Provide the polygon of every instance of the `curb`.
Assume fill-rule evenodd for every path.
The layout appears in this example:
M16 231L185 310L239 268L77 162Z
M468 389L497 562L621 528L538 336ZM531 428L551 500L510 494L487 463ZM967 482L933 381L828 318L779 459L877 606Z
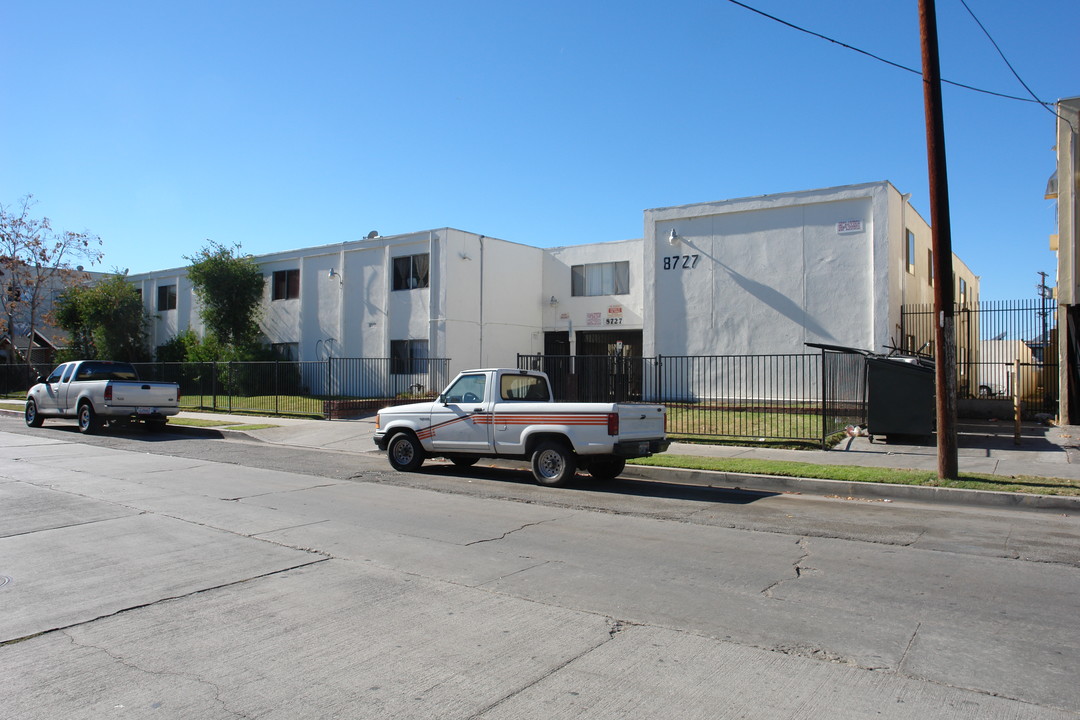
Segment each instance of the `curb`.
M671 473L680 474L682 483L751 493L811 495L825 497L838 497L864 500L916 502L934 504L1062 512L1080 512L1080 496L1060 496L953 488L842 481L780 476L774 476L656 467L628 466L623 477L672 482Z
M805 495L848 498L875 501L902 501L946 505L1061 512L1080 512L1080 496L1060 496L879 483L869 483L685 469L628 465L622 476L629 479L670 482L747 493ZM259 439L241 430L214 427L210 428L169 424L170 430L219 438L227 434L243 435L254 440ZM0 407L0 415L21 417L22 412Z

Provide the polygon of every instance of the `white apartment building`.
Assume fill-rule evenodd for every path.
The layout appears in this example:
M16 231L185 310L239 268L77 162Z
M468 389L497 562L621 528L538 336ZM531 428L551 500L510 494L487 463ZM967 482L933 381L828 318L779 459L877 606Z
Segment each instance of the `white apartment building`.
M304 248L256 257L267 278L261 326L267 341L295 360L317 360L329 357L447 357L451 374L466 367L515 365L516 354L583 355L718 355L803 353L806 341L879 350L915 342L900 335L900 304L931 299L930 227L889 182L881 182L644 211L644 238L542 249L449 228ZM154 321L151 340L158 346L188 328L202 330L185 267L129 276L140 288ZM954 256L958 288L977 300L978 278Z

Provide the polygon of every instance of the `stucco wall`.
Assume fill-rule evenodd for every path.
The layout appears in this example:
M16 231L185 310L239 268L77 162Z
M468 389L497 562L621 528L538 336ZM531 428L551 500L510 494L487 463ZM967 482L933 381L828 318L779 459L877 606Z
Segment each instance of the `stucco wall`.
M836 190L799 193L646 211L646 308L655 308L655 316L646 318L646 353L705 355L806 353L806 341L869 348L876 347L880 331L876 318L886 316L887 289L875 286L879 276L886 282L886 231L875 222L885 208L883 183ZM673 245L668 240L673 229L677 238Z

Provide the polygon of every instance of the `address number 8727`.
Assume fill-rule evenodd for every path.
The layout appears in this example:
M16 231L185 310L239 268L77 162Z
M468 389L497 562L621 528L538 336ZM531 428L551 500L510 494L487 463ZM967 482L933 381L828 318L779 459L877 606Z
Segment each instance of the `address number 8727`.
M663 270L692 269L696 267L700 259L698 254L691 255L665 256L663 259Z

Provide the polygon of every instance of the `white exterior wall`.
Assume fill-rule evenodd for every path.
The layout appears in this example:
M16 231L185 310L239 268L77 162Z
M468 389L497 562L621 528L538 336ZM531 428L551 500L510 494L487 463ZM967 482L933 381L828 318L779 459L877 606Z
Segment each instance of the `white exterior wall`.
M646 211L645 306L657 309L645 322L645 353L703 355L804 353L806 341L879 350L889 339L887 183L867 185ZM668 241L673 229L679 238L673 246Z
M570 343L575 343L574 333L584 330L642 330L644 321L645 277L643 271L643 239L551 248L544 253L543 266L542 318L544 331L571 331ZM629 261L629 294L581 297L572 297L571 267L577 265Z

